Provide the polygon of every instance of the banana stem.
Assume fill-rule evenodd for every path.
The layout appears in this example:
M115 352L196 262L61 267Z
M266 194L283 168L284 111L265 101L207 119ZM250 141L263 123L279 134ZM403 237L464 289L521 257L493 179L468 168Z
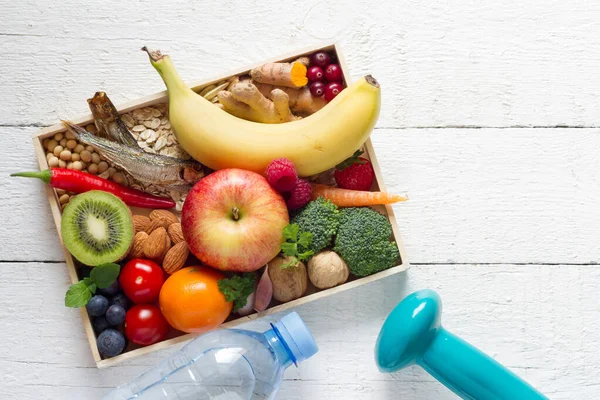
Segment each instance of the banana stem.
M189 92L191 90L183 81L178 74L174 65L169 56L158 51L151 51L145 46L141 49L148 54L151 64L157 71L163 80L169 93L173 94L176 92Z

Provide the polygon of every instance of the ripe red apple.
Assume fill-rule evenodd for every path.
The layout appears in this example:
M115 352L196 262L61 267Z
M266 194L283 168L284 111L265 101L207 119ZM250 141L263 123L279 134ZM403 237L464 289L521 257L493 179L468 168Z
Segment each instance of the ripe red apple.
M184 236L190 250L200 261L219 270L244 272L257 270L277 255L280 250L283 228L289 224L289 216L284 199L268 183L264 177L254 172L238 169L223 169L213 173L196 183L187 195L182 211L181 225Z

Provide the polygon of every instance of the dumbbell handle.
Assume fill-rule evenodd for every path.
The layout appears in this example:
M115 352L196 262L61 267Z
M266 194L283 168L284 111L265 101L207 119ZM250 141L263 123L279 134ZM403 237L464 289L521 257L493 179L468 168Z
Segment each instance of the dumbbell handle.
M440 327L437 333L424 353L416 362L438 380L458 395L464 399L483 400L539 400L547 398L519 377L490 357L460 338Z

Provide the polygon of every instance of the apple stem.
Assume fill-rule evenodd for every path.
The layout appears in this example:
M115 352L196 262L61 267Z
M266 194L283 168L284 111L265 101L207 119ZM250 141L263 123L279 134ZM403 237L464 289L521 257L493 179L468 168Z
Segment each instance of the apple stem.
M233 218L235 221L239 220L239 210L238 208L234 206L232 209L232 214Z

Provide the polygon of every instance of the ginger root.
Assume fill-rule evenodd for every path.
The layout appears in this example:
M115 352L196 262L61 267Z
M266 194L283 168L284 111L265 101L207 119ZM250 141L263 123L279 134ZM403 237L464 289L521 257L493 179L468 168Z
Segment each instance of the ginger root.
M250 75L253 80L257 82L293 88L298 88L307 85L308 81L307 74L307 66L301 60L288 63L269 63L253 69L250 71Z
M289 100L289 107L294 114L298 114L302 116L306 116L314 113L324 107L327 103L323 97L315 97L310 93L310 89L306 86L298 89L284 87L278 88L288 94ZM277 87L273 85L260 83L256 82L255 85L264 96L268 96Z
M249 79L244 81L234 82L229 86L229 91L222 91L218 93L219 101L225 111L240 118L252 121L264 123L280 123L292 121L299 118L292 113L289 106L289 97L287 93L280 89L275 88L269 92L265 97Z

